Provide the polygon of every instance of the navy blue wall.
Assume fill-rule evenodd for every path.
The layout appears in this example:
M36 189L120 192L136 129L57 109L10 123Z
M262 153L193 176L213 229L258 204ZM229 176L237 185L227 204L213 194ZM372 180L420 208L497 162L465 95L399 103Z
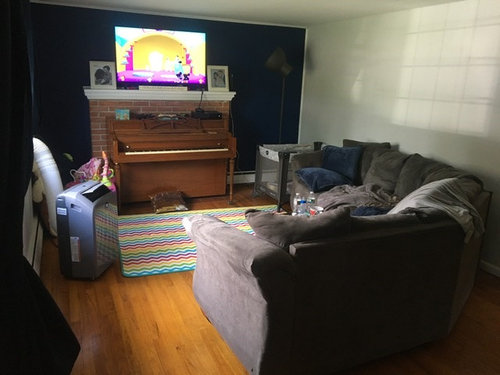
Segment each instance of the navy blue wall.
M82 86L89 86L89 60L114 61L114 25L201 31L207 33L207 65L229 65L230 90L237 92L231 106L235 135L238 140L237 171L254 170L256 145L264 143L278 143L278 133L281 96L281 76L266 69L263 64L278 45L285 50L289 64L294 68L286 80L286 88L282 143L292 143L297 142L304 54L305 29L149 15L71 7L32 4L33 37L35 52L35 86L40 115L38 129L34 129L49 145L59 166L64 182L70 180L68 169L78 167L91 158L91 150L88 102L83 93ZM72 164L61 156L66 152L73 155L75 160Z

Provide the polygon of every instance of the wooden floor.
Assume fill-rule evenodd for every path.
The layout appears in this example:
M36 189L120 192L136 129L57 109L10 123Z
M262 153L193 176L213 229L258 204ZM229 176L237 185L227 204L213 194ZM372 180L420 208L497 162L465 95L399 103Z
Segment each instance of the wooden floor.
M205 209L212 209L230 207L244 207L256 205L276 204L276 201L264 194L254 197L253 194L253 184L236 184L234 187L234 193L233 202L229 205L229 195L221 196L196 198L186 199L187 207L192 210ZM140 203L129 203L120 208L120 215L138 214L143 213L149 213L153 212L152 206L150 202L142 202ZM283 209L290 210L290 206L287 203L283 205Z
M246 373L241 364L199 310L191 290L192 272L184 272L136 278L122 277L118 261L95 281L70 280L62 277L59 271L57 250L54 239L45 239L41 270L41 278L58 304L75 333L81 345L81 351L73 370L72 375L150 375L154 374L175 375L241 375ZM344 375L418 375L422 374L445 375L500 375L500 279L480 271L475 287L456 326L448 338L373 362L342 373ZM249 206L274 203L270 198L264 197L251 198L251 185L235 185L234 206ZM191 209L227 207L227 197L197 199L188 203ZM149 206L144 206L139 210L150 210Z

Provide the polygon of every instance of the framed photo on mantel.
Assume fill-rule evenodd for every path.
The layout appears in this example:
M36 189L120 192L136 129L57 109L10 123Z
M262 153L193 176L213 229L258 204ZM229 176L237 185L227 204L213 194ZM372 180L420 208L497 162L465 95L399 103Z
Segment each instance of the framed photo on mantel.
M208 65L207 68L208 87L208 91L229 91L229 85L228 66L214 65Z
M90 73L90 84L92 89L116 89L116 76L115 63L112 61L89 61Z

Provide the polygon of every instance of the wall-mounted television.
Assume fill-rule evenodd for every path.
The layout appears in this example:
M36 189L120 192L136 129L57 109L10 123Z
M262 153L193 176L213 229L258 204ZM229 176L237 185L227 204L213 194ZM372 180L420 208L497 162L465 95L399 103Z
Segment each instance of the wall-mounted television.
M120 87L147 85L166 86L187 86L191 88L206 88L206 34L202 32L181 31L115 26L115 37L117 84Z

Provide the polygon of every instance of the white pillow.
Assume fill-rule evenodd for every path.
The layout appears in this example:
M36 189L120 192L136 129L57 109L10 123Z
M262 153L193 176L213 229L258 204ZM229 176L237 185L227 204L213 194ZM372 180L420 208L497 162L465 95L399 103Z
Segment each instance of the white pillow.
M440 210L458 222L463 228L465 235L465 242L467 242L474 233L481 235L484 231L484 225L482 219L476 209L469 201L466 194L458 182L458 178L445 178L447 179L438 180L424 185L409 194L404 198L392 209L387 214L396 214L408 209L417 209L428 208Z

